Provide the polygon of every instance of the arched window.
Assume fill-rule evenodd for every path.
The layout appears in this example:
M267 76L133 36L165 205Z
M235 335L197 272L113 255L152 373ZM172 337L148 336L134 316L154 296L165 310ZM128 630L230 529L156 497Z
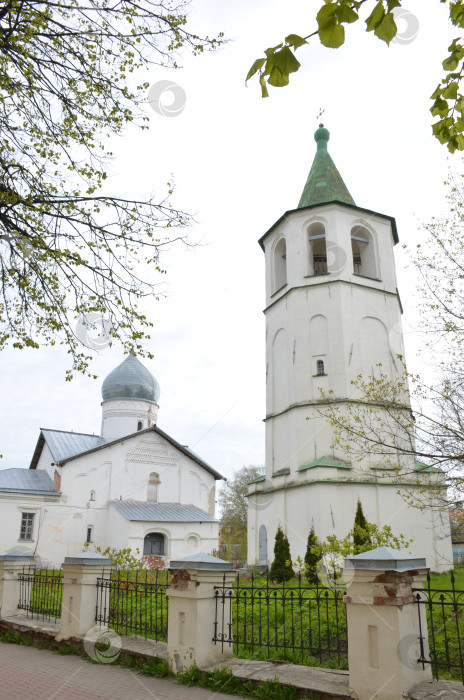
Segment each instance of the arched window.
M317 359L316 373L318 376L322 376L326 374L325 373L324 361L319 359L318 361Z
M90 496L89 500L91 501L95 501L96 500L95 497L95 491L93 490L90 491Z
M159 533L150 533L145 536L144 541L144 547L143 554L149 556L153 555L158 556L163 556L165 552L165 538L163 534Z
M138 431L142 430L143 426L143 425L142 421L138 421L137 426L137 431Z
M93 542L93 526L88 526L87 529L86 542L89 543Z
M353 260L353 270L354 274L366 277L374 278L378 278L374 241L372 233L367 229L360 225L355 225L351 232L351 240Z
M287 283L287 275L286 252L286 241L283 237L275 247L274 254L274 292L278 290Z
M309 274L317 275L326 274L328 273L327 260L327 246L324 225L320 222L316 222L309 227L309 239L310 249Z

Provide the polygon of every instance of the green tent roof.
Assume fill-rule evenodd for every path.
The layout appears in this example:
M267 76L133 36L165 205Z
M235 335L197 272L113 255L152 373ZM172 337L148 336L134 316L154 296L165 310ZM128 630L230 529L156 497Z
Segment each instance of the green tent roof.
M329 131L321 124L315 133L314 137L317 143L317 151L306 183L297 208L302 208L319 204L335 201L341 202L355 206L355 203L333 161L327 150L327 146L330 136Z

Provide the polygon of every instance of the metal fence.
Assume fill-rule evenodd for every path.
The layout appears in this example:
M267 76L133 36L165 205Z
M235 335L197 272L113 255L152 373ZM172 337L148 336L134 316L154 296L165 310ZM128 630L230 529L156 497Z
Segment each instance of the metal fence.
M56 622L61 616L63 585L63 570L35 570L31 567L18 574L20 585L18 608L26 611L26 618L47 620Z
M238 576L233 586L227 585L224 578L222 586L215 586L216 607L213 640L216 644L233 646L235 656L246 658L282 659L298 663L318 664L340 668L347 668L347 633L345 605L343 601L344 590L335 586L310 585L299 575L296 585L287 585L284 580L281 584L269 580L268 575L245 578Z
M456 590L455 585L455 575L451 572L451 588L444 589L432 588L430 575L428 573L424 588L413 588L419 618L420 638L420 657L418 661L424 669L426 664L430 664L436 679L449 680L459 680L464 683L463 645L464 641L464 590ZM426 621L428 626L429 654L426 646L424 634Z
M167 641L168 599L165 593L170 584L171 574L166 570L160 571L141 571L131 572L113 571L109 577L97 579L96 622L109 627L121 634L128 635L136 635L157 641Z

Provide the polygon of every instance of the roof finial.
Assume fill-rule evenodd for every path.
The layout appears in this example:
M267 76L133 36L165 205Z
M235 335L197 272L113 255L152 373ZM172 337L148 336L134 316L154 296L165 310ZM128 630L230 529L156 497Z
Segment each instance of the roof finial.
M322 121L323 114L325 113L325 109L324 108L320 108L318 113L317 115L317 119L320 121L319 126L320 128L324 127L324 125Z

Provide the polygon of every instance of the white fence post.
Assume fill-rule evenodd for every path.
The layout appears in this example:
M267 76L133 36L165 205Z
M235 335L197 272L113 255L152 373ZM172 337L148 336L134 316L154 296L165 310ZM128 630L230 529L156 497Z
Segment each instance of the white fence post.
M421 653L421 636L424 653L429 654L427 626L425 611L421 611L422 626L420 632L418 605L414 603L413 586L421 587L427 571L425 559L385 547L381 547L346 559L343 576L347 589L345 598L347 614L349 675L350 691L359 700L371 700L378 698L384 700L398 700L420 682L431 679L431 665L418 663Z
M14 616L21 614L18 609L18 605L20 597L20 584L19 575L26 567L34 567L34 559L33 555L12 550L12 551L0 554L0 617L4 618Z
M106 570L113 565L111 560L93 552L87 552L70 557L66 557L63 566L63 593L60 631L57 637L57 641L74 637L83 636L96 625L95 619L97 596L97 579L103 576Z
M170 588L165 593L169 597L168 636L167 649L170 666L175 673L184 671L195 664L201 669L233 656L232 646L228 641L213 643L216 614L222 617L225 612L221 591L216 591L215 586L222 588L223 584L231 590L235 575L232 569L232 564L207 554L199 553L179 561L171 561L170 567L173 577Z

